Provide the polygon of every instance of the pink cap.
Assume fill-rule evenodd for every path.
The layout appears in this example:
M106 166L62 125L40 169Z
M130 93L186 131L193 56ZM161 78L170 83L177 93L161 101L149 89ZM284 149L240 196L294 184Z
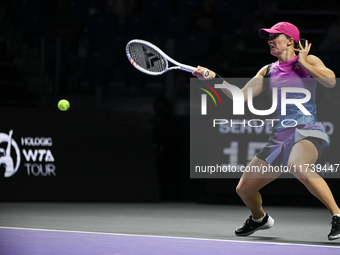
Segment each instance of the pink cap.
M294 25L290 23L286 22L280 22L276 24L269 29L265 29L263 28L259 30L259 35L261 38L268 39L269 37L269 33L274 33L279 34L277 33L282 33L294 39L295 42L299 42L300 37L300 33L298 28Z

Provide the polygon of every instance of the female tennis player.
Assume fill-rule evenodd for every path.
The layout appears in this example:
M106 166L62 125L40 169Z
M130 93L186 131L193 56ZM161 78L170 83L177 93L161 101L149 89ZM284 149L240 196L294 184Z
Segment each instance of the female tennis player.
M296 170L291 172L308 190L326 206L332 215L332 225L328 240L334 240L340 237L340 210L326 182L316 172L309 168L299 169L299 165L314 164L320 156L323 149L329 145L329 138L320 122L316 118L315 92L317 81L327 88L333 88L336 83L335 75L333 71L326 67L318 57L309 54L312 45L306 41L305 46L301 43L299 29L292 24L287 22L280 22L268 29L259 29L259 36L268 40L271 54L277 58L276 62L262 67L254 77L242 89L246 102L247 98L247 89L251 87L255 97L264 91L267 85L271 92L274 87L278 88L278 106L281 105L280 87L293 87L309 89L312 98L304 105L312 115L304 115L300 109L294 104L287 104L286 115L281 115L280 107L276 110L274 119L279 120L273 130L265 147L250 161L249 166L255 166L284 165ZM272 173L268 174L249 172L244 172L236 188L237 192L251 212L251 216L246 220L244 224L235 230L235 234L239 236L247 236L258 230L269 229L275 224L273 218L263 211L262 200L259 190L277 178L282 173ZM214 72L206 68L199 66L192 74L201 79L210 79L220 77ZM285 119L294 119L297 125L293 127L287 128L280 123ZM301 98L301 93L291 93L291 98ZM227 89L223 89L224 93L232 99L232 93ZM204 78L204 72L209 70L209 76ZM265 77L269 77L269 86L265 81Z

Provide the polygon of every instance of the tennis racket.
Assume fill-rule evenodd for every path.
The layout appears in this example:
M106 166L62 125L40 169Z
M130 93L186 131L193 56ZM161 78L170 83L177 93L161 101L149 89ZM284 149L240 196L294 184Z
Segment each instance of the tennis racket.
M179 63L170 57L166 54L160 49L156 46L149 42L142 40L134 39L129 42L126 46L126 54L130 62L136 69L149 75L160 75L165 73L171 70L181 70L192 73L193 71L197 70L197 68ZM209 71L205 71L204 75L206 78L209 74ZM174 65L168 66L170 61Z

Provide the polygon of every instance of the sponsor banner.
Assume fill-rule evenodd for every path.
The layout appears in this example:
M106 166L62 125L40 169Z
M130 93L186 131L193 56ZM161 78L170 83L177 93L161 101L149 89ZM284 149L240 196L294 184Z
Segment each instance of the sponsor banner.
M115 112L74 111L62 112L56 109L52 110L9 108L0 108L1 115L0 132L0 201L158 201L158 187L155 163L152 147L152 137L150 127L145 124L145 116L138 114Z

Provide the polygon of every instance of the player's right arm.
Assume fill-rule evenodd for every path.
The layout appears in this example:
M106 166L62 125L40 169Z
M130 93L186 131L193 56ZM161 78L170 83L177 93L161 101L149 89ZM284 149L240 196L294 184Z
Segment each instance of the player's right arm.
M248 97L248 88L252 87L252 90L253 98L257 96L263 92L265 88L264 83L264 79L268 66L267 64L266 66L262 67L252 79L248 81L244 87L242 89L242 93L243 91L245 101L247 101ZM198 69L193 72L193 76L194 75L200 79L211 79L215 78L216 74L216 73L206 68L199 66L198 65ZM233 97L232 93L229 89L225 88L221 88L221 89L229 98L233 99ZM207 69L209 71L209 75L205 78L204 74ZM223 81L224 84L228 84L228 82L224 80Z
M246 83L246 84L242 89L242 91L244 95L245 102L247 101L248 97L248 88L252 88L252 97L254 98L261 94L265 89L264 82L264 78L268 68L268 65L267 65L263 67L262 67L252 79Z

